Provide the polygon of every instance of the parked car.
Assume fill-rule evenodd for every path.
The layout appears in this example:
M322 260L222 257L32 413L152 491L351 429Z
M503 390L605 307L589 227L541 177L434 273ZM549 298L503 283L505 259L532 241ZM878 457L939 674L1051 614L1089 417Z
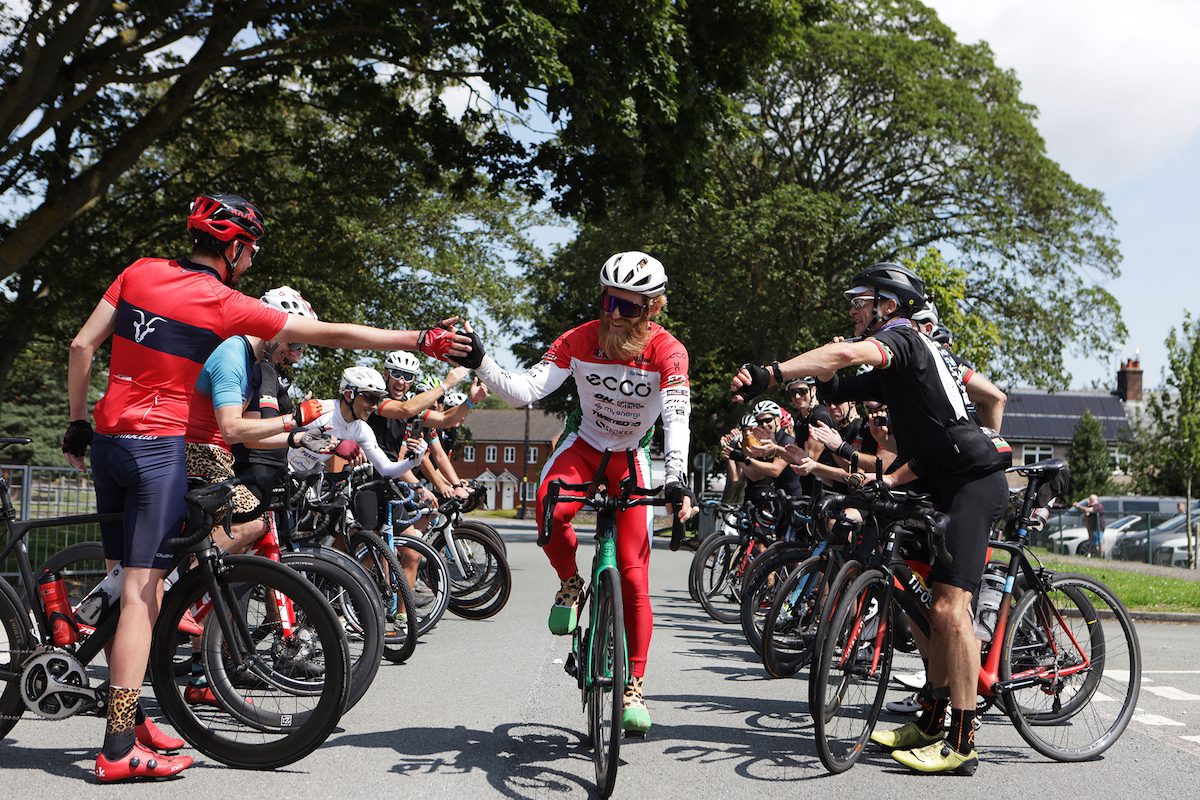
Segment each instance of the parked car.
M1139 561L1147 562L1147 531L1128 531L1116 543L1112 551L1111 557L1116 560ZM1180 537L1183 533L1187 517L1181 514L1172 518L1149 531L1150 541L1149 553L1168 540Z
M1090 538L1087 529L1083 527L1075 527L1050 535L1050 545L1053 552L1069 555L1091 556L1096 554L1090 552ZM1109 558L1116 543L1125 531L1143 522L1143 517L1139 515L1126 515L1107 527L1105 531L1103 546L1105 558Z
M1185 568L1189 567L1188 550L1188 538L1185 534L1166 540L1156 547L1153 554L1153 563L1158 565ZM1192 538L1192 545L1193 549L1197 548L1197 536L1194 531ZM1194 514L1193 519L1193 525L1196 526L1197 520Z

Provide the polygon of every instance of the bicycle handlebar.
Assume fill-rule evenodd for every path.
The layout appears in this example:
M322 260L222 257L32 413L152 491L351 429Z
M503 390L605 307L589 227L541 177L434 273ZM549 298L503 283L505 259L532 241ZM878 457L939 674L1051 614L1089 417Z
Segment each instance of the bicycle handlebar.
M268 504L273 490L279 486L281 477L287 475L284 470L272 475L262 476L241 476L189 490L185 495L187 506L187 515L182 535L167 540L166 545L174 550L190 548L200 542L216 525L217 511L223 508L226 512L221 520L227 534L233 519L231 506L234 489L239 485L255 486L263 492L255 511L257 517Z
M659 495L664 487L653 489L636 485L633 475L633 451L626 451L631 464L629 474L619 482L619 494L615 496L604 494L607 488L604 477L607 465L612 454L611 449L606 449L592 482L588 484L569 484L558 478L550 481L544 502L542 523L537 540L538 546L545 547L549 542L552 529L553 512L557 503L563 500L577 502L599 511L607 508L617 512L640 506L666 506L668 501ZM672 514L672 534L670 545L671 551L677 551L681 544L684 532L684 524L676 514ZM585 493L581 495L560 495L563 490Z
M865 486L853 495L826 494L818 504L822 515L829 516L830 512L838 509L855 508L869 515L876 515L894 520L911 519L921 522L928 535L931 548L939 560L948 565L954 560L944 543L949 522L949 516L933 508L929 495L910 492L895 493L884 488L881 483L876 482Z

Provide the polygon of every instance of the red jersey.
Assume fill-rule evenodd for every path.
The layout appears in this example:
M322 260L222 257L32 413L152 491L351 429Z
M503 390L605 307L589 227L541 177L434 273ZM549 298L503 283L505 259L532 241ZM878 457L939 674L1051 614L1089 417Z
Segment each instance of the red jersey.
M133 434L163 436L184 435L189 414L189 402L205 360L224 339L241 333L271 340L282 330L288 315L224 285L212 270L186 260L140 259L122 272L103 297L117 309L107 391L95 408L96 431L107 434Z

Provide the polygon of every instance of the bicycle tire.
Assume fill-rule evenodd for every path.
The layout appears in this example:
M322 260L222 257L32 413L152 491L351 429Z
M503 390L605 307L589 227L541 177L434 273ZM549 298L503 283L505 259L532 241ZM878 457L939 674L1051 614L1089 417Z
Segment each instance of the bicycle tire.
M349 711L367 692L379 669L383 647L384 612L379 596L360 568L357 575L332 556L328 555L321 549L310 548L303 551L281 553L281 563L299 573L323 595L333 608L346 635L350 661L351 680L345 710Z
M358 530L350 536L350 551L370 577L383 602L385 619L383 643L385 658L394 663L404 663L415 650L418 637L418 626L415 597L394 551L382 538L370 531ZM406 617L400 618L399 602L404 603ZM386 569L379 565L386 564Z
M879 570L868 570L857 577L837 603L830 624L830 635L825 639L815 671L817 678L818 703L810 709L814 724L814 737L820 759L831 773L841 773L851 768L861 755L877 720L885 698L892 655L892 630L888 618L890 603L890 577Z
M823 554L807 559L790 572L780 583L765 617L762 654L764 666L769 674L778 678L791 677L811 661L816 648L822 603L828 583L829 558Z
M511 569L506 559L489 537L470 531L455 528L453 532L456 553L450 554L444 533L437 534L431 544L446 558L450 576L450 596L447 606L451 612L465 619L477 620L492 617L505 607L511 593Z
M462 519L454 526L456 530L460 528L477 532L487 536L495 543L503 555L507 558L507 545L498 530L486 523L477 520L469 519Z
M419 553L422 559L418 569L418 582L412 586L417 614L418 636L423 635L436 626L447 610L450 597L450 579L449 570L439 552L422 539L416 536L396 535L393 540L396 547L406 547Z
M840 597L850 585L864 571L861 562L852 560L843 564L829 584L826 596L822 602L814 646L814 658L819 657L829 634L830 622ZM816 670L810 666L809 671L808 699L810 711L818 706L817 694Z
M1064 573L1053 576L1045 593L1032 588L1018 601L1004 636L1000 667L1000 680L1028 678L1031 684L1004 692L1004 705L1020 736L1039 753L1057 761L1076 762L1095 758L1109 748L1124 732L1135 711L1140 688L1142 662L1138 638L1130 614L1111 589L1086 574ZM1059 613L1050 612L1047 600ZM1097 709L1098 694L1104 700Z
M588 645L587 715L589 735L591 739L598 793L605 799L612 794L619 764L619 753L623 730L623 697L626 679L627 654L624 633L623 604L618 571L613 567L607 567L599 573L594 597L595 609L595 623L586 638Z
M698 566L698 592L701 605L714 620L727 624L732 624L740 621L743 580L753 558L748 551L749 545L742 536L730 535L711 540L697 552L697 556L693 563Z
M770 607L778 589L789 573L811 555L812 548L792 542L777 542L766 549L753 561L744 580L739 619L748 642L760 657L763 653L763 630Z
M69 602L73 608L106 577L108 571L104 556L103 544L98 541L85 541L70 545L50 556L37 570L38 575L47 572L58 572L63 578L67 589Z
M167 593L155 628L151 649L152 681L162 713L182 737L203 754L229 766L251 769L272 769L294 763L320 746L335 728L343 712L350 685L349 654L343 631L331 606L319 592L299 574L277 562L254 556L228 556L223 559L224 568L215 579L235 630L243 623L251 634L250 641L225 640L216 607L207 616L202 643L206 653L205 674L221 708L188 705L183 695L188 679L174 677L172 666L178 648L191 649L190 639L178 635L177 626L184 613L208 592L206 573L198 568L190 571ZM290 599L297 623L290 640L282 636L272 600L280 594ZM297 674L279 665L299 663L304 652L323 669L321 676ZM240 674L226 660L227 653L247 649L249 670Z
M33 648L34 638L29 614L21 597L7 581L0 577L0 669L16 673ZM19 677L0 683L0 739L7 735L24 714L26 707L21 694L21 683Z

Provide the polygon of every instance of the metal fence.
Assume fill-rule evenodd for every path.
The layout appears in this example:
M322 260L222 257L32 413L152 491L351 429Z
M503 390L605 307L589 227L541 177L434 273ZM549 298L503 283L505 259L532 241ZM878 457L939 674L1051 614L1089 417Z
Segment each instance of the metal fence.
M9 494L20 520L45 519L96 512L95 494L90 475L70 467L47 467L16 465L0 465L4 477L9 483ZM98 524L90 524L31 530L26 539L31 561L35 569L54 553L79 541L97 541L101 538ZM11 556L0 565L0 577L17 578L15 558Z

